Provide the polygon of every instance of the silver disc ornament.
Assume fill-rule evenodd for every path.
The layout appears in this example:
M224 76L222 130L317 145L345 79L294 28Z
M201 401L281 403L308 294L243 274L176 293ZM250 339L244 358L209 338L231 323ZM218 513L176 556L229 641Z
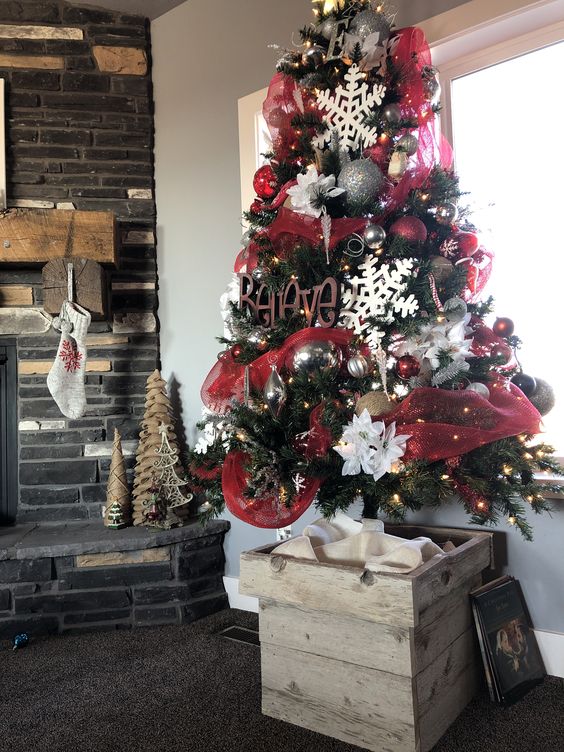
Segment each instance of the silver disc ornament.
M313 45L305 50L302 56L302 61L304 65L310 64L317 68L320 65L324 62L325 51L321 46Z
M468 311L466 302L458 297L454 297L447 300L444 305L443 313L449 323L458 323L464 319Z
M291 363L291 369L296 373L303 373L311 375L319 371L326 373L332 373L340 368L342 360L342 353L340 348L331 341L319 340L313 340L296 348L293 352Z
M386 232L380 225L368 224L363 234L363 239L366 245L372 250L378 250L382 248L386 237Z
M287 391L286 386L279 373L275 365L272 365L271 372L265 384L263 392L264 401L274 418L279 418L287 400Z
M438 223L442 225L449 225L453 223L457 217L458 213L457 205L446 201L445 203L441 204L436 207L435 218Z
M412 156L416 154L419 146L419 142L416 136L410 133L407 133L400 138L397 143L396 147L407 154L408 156Z
M357 14L351 21L349 27L349 33L359 37L364 41L368 36L376 32L380 33L379 43L382 43L387 40L390 34L390 25L384 14L376 12L370 9L367 9Z
M367 203L374 200L383 186L385 181L384 176L378 166L370 160L361 158L350 162L344 165L338 177L338 185L346 191L347 201L355 203Z
M347 369L350 375L354 378L360 379L368 375L371 370L371 365L368 359L363 354L356 354L351 356L347 362Z

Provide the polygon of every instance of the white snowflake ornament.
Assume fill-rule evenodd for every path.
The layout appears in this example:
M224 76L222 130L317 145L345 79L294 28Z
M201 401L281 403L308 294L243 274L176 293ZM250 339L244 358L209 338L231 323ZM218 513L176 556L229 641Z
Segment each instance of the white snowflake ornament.
M405 295L409 280L412 276L415 264L414 259L399 259L387 264L380 264L377 257L369 256L357 267L362 276L355 276L350 281L351 287L346 289L343 295L343 308L341 314L341 322L346 326L352 326L356 334L364 334L368 345L373 349L378 349L384 332L367 322L368 317L377 317L384 323L391 323L395 316L405 318L414 314L419 308L419 303L413 294Z
M366 82L366 74L362 72L357 64L352 64L345 76L346 88L339 84L333 92L329 89L321 91L317 98L318 109L325 111L323 119L328 129L313 140L313 145L321 149L331 141L332 130L338 133L341 147L351 150L356 150L361 144L364 148L371 146L376 142L378 135L377 128L365 125L365 119L375 106L381 105L386 88L381 84L374 84L372 90Z

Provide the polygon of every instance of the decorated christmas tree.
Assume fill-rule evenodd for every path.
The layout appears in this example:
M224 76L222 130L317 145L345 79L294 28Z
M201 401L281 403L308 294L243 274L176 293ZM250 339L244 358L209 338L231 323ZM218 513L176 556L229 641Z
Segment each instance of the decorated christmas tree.
M131 525L131 501L127 481L126 471L121 442L121 437L118 430L114 428L114 438L107 490L107 501L104 516L104 525L114 530Z
M166 391L166 384L157 369L147 378L145 410L136 458L135 475L133 493L133 525L142 525L148 522L146 514L152 493L152 487L159 479L160 471L156 470L155 466L159 458L157 451L161 446L162 442L161 425L165 425L167 429L167 438L171 448L176 454L176 467L180 471L178 463L178 448L176 442L176 436L171 426L172 420L172 412L169 398Z
M522 373L514 352L520 345L510 318L493 319L492 299L482 299L494 258L472 223L452 167L452 151L439 130L440 83L423 33L417 28L394 29L385 7L363 0L326 0L314 3L314 21L301 30L302 46L282 53L262 111L273 143L268 161L253 178L257 195L245 217L249 227L235 262L233 279L222 299L225 347L201 389L207 414L189 466L196 486L205 488L210 515L221 512L225 503L232 513L256 526L276 528L292 523L314 502L327 517L362 497L365 517L404 518L407 512L458 498L474 523L488 525L504 519L530 538L527 510L542 513L547 507L543 494L554 486L536 481L538 472L560 473L551 448L536 438L553 395L547 383Z

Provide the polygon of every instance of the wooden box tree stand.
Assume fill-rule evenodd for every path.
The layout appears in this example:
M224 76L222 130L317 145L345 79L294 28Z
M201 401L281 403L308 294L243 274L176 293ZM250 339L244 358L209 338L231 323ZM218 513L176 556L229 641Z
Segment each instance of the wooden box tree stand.
M426 536L441 545L450 540L456 548L442 556L436 556L409 574L374 573L354 567L300 560L270 554L275 544L241 554L240 593L259 597L262 680L262 713L377 752L428 752L475 695L479 665L469 595L469 591L481 583L481 572L492 565L492 534L467 530L405 526L385 526L388 533L407 538Z

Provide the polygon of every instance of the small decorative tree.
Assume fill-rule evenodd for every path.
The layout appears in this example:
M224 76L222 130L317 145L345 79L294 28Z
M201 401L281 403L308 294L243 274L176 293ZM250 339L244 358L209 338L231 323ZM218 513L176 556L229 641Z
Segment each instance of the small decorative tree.
M167 439L171 448L176 452L176 465L178 465L178 451L175 433L171 427L172 419L172 412L169 398L166 392L166 382L162 378L159 371L155 370L148 378L146 389L145 411L141 426L140 439L136 457L135 477L133 492L133 525L140 525L147 524L146 512L151 501L151 488L153 484L154 476L158 480L159 473L155 471L155 463L158 458L156 451L162 443L161 435L159 431L161 424L168 426L167 433Z
M128 526L131 522L131 501L127 481L126 471L122 449L120 432L115 428L110 470L107 488L107 502L104 517L104 525L109 528L116 529Z

